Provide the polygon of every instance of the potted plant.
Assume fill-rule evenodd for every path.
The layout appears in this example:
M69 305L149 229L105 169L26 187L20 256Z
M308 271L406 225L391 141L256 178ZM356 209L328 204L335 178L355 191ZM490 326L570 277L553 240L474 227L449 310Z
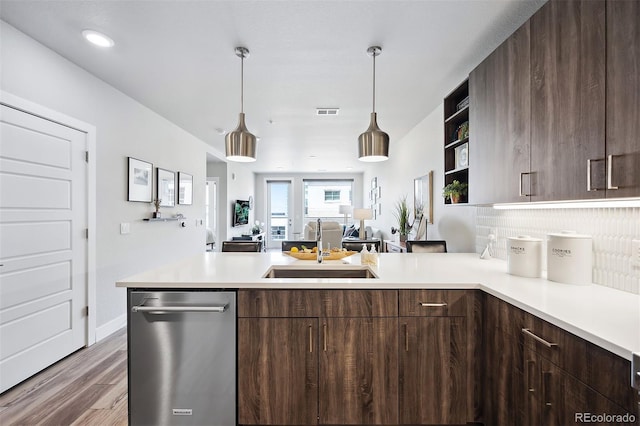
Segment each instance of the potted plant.
M162 200L157 198L153 200L153 203L155 207L155 212L154 212L152 217L155 218L161 218L161 214L159 211L160 205Z
M409 208L407 202L407 197L405 196L396 203L396 210L394 215L398 221L398 228L392 228L391 232L394 234L398 232L400 236L400 242L404 242L407 240L407 236L411 230L413 225L410 221L410 213Z
M458 203L461 197L467 194L468 184L466 183L462 183L458 180L454 180L443 188L443 192L442 194L445 199L450 199L452 204Z

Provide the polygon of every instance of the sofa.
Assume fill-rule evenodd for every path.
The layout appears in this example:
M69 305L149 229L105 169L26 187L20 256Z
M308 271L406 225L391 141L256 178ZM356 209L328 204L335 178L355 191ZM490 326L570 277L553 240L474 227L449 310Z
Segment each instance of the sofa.
M338 222L330 221L323 221L321 226L322 232L323 248L329 247L333 248L335 247L340 248L342 243L343 231L343 225ZM304 240L316 240L317 221L309 221L304 228Z

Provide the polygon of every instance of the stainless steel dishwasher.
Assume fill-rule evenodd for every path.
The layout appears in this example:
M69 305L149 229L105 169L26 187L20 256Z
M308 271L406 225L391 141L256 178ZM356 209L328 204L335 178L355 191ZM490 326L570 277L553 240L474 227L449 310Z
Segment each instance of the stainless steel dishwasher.
M129 425L208 425L223 426L236 425L236 293L215 291L151 291L129 290L128 313L128 345Z

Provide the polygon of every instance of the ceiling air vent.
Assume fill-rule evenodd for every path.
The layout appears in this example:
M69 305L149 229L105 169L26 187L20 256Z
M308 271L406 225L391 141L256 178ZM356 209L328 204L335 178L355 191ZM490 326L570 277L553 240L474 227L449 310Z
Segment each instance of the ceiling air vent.
M316 108L316 115L321 116L334 116L338 115L339 112L339 108Z

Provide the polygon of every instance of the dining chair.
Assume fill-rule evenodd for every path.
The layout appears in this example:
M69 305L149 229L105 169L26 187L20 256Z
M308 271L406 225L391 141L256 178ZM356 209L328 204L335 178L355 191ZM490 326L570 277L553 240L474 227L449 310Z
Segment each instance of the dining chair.
M232 241L223 241L221 249L222 252L262 252L262 241L255 241L237 240Z
M445 240L407 240L406 243L407 253L447 253L447 248Z

